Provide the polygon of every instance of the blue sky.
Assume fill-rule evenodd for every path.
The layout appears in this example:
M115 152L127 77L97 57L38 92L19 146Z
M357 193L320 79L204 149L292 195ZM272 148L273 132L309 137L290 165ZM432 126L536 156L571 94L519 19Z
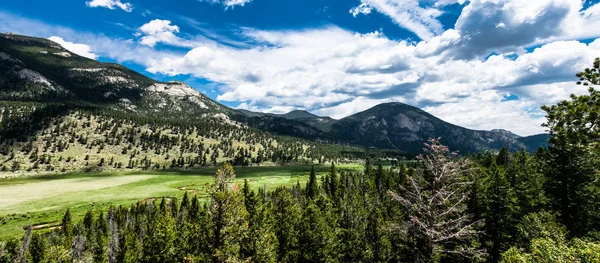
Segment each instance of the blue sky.
M438 0L176 0L172 1L102 0L62 0L59 5L54 1L31 0L27 1L5 1L0 7L0 31L50 38L73 52L102 61L118 62L160 81L180 80L227 106L267 112L283 112L302 108L317 114L340 118L384 102L398 101L417 106L447 121L473 129L504 128L525 136L542 132L543 113L538 107L565 99L572 93L581 94L586 90L574 85L574 74L589 65L600 52L600 4L596 1L570 0Z

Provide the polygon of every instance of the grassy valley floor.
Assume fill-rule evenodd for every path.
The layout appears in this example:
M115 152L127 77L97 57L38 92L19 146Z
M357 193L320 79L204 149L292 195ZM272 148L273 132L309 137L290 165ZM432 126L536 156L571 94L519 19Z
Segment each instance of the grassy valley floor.
M77 173L25 176L0 179L0 240L15 237L20 237L24 232L23 228L31 224L49 227L59 223L67 208L70 208L75 222L79 221L88 210L105 211L110 205L129 205L139 201L157 199L168 197L182 198L185 192L200 197L208 197L207 187L213 182L216 168L203 168L190 170L156 171L88 173ZM241 184L246 178L254 189L266 187L269 191L279 186L291 186L299 181L302 185L307 181L311 165L298 165L296 166L282 166L236 167L236 182ZM329 172L329 165L315 166L317 173L324 175ZM353 170L362 169L361 165L339 165L340 169Z

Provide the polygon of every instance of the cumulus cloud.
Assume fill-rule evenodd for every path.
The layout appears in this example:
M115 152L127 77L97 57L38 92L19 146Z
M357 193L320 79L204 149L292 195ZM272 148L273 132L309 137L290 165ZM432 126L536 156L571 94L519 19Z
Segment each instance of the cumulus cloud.
M395 0L361 0L361 4L359 6L352 9L350 11L355 17L359 14L370 14L372 8L389 17L397 24L413 32L420 38L426 40L430 39L443 31L442 25L436 18L443 13L439 10L432 7L424 7L420 5L419 0L405 0L401 1Z
M92 59L96 59L97 55L92 52L92 48L89 45L70 42L66 41L62 38L57 36L53 36L48 38L50 40L57 43L69 51L81 56Z
M215 4L221 4L225 6L227 8L232 8L236 6L243 6L248 3L252 2L252 0L198 0L201 2L207 2Z
M178 45L182 45L185 41L177 37L175 33L179 32L179 27L175 25L171 25L171 21L167 20L155 19L145 24L139 28L140 32L143 34L139 42L147 46L154 47L158 43L162 42L163 43Z
M516 0L472 0L463 9L454 28L419 44L421 55L430 55L445 52L448 57L469 60L487 56L491 53L505 54L512 53L521 54L525 52L524 48L537 45L541 45L559 40L596 38L600 36L600 4L596 4L584 10L582 0L522 1Z
M86 5L90 7L103 7L108 8L112 10L118 8L122 9L123 11L130 12L133 10L133 5L129 3L124 3L119 0L93 0L86 2Z

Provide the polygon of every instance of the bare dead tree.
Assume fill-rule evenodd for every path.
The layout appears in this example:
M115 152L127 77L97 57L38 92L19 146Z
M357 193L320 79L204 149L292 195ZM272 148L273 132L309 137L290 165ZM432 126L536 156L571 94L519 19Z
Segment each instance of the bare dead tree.
M431 139L425 145L425 155L420 155L418 159L422 166L414 176L409 176L405 185L401 187L401 193L389 192L389 194L407 210L409 220L406 230L423 239L424 252L420 261L429 262L441 255L456 254L469 258L485 252L472 247L469 242L477 233L476 227L482 221L473 221L471 216L467 212L467 186L471 184L468 180L466 174L470 172L469 163L466 159L457 158L457 153L449 151L448 147L440 144L439 139Z
M83 234L82 227L81 225L78 225L76 229L76 233L77 233L72 242L71 248L72 262L75 263L85 263L92 262L92 260L85 252L87 241Z
M30 225L27 229L27 230L23 238L22 246L21 247L18 252L15 262L22 263L28 263L27 251L28 251L30 243L31 243L32 231L32 226Z
M119 231L114 212L114 208L110 207L107 218L108 222L109 238L109 242L107 250L108 262L111 263L117 263L117 258L119 247Z

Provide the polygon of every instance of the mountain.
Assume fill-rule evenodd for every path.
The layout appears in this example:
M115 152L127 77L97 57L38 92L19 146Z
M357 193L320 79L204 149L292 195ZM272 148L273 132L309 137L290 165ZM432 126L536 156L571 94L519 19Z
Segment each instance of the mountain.
M31 114L28 124L39 128L29 136L34 136L50 126L59 124L86 112L95 116L102 114L135 121L143 132L145 123L165 123L188 126L202 127L204 133L211 134L208 138L194 133L194 140L205 141L210 137L211 142L217 143L233 140L243 144L248 142L248 149L237 148L231 150L233 142L218 146L218 156L231 158L251 148L255 155L261 149L269 149L273 155L279 150L270 148L268 140L280 140L270 136L288 136L305 139L301 144L307 145L311 142L324 143L339 150L339 145L352 145L368 148L391 149L412 153L421 153L423 142L432 137L440 137L453 150L459 150L464 153L498 149L507 146L514 150L522 148L533 150L546 144L547 135L522 137L505 130L475 131L448 123L415 107L399 103L382 104L339 120L315 115L304 110L297 110L284 114L262 113L232 109L214 101L182 82L159 82L118 64L104 63L78 56L50 40L11 34L0 34L0 101L15 103L35 103L25 107L0 107L0 129L3 120ZM32 124L32 120L46 114L44 127ZM162 129L173 130L165 127L153 127L152 133L159 137ZM58 110L42 105L67 105ZM235 135L236 128L244 132L244 136ZM104 118L85 116L88 121ZM17 134L14 129L3 134ZM256 137L266 140L257 144ZM54 123L50 117L62 120ZM131 137L135 141L146 137ZM312 152L311 159L319 154ZM71 142L75 139L63 138ZM12 128L20 126L13 123ZM110 121L104 125L110 126Z
M463 153L475 152L501 148L506 146L514 150L522 148L531 149L541 142L542 135L539 140L527 140L519 141L519 136L504 130L482 131L472 130L448 123L418 108L401 103L395 102L381 104L342 119L333 124L329 133L336 138L352 143L368 147L401 149L408 152L420 152L423 147L423 142L430 138L442 138L442 143L446 144L453 150L457 150Z
M305 125L311 126L313 128L318 130L322 133L327 134L330 130L332 125L338 121L330 117L323 117L315 115L307 111L303 110L294 110L285 114L263 113L240 109L238 112L242 113L244 116L249 117L265 118L270 117L271 120L286 122L280 119L292 120L303 124L295 124L301 126L307 129Z
M546 148L550 146L548 141L551 137L550 134L536 134L538 135L534 135L523 137L517 138L516 140L526 146L526 150L530 152L532 152L536 151L539 147L543 147Z
M10 34L0 34L0 94L0 100L51 102L64 102L107 107L134 115L153 115L168 118L176 117L188 120L200 120L207 117L216 118L227 118L233 110L213 101L188 85L180 82L173 82L161 83L129 69L121 65L110 63L103 63L76 55L50 40Z
M305 123L322 131L327 133L331 130L331 126L338 121L330 117L323 117L312 114L306 111L300 110L296 110L285 114L279 115L282 117L288 119L294 120Z

